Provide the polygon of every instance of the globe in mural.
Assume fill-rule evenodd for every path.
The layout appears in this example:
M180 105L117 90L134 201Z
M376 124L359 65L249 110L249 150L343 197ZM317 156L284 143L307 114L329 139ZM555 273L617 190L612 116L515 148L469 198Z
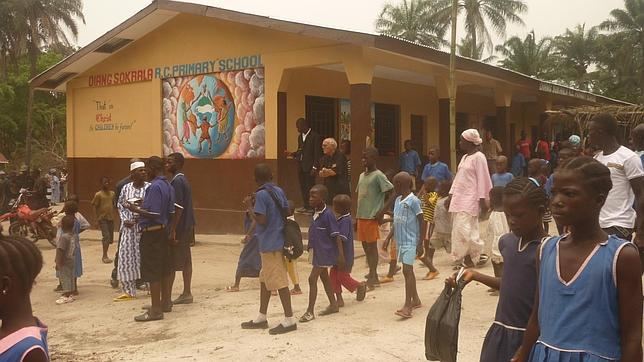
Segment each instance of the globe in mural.
M227 86L213 75L205 75L195 77L181 87L176 109L176 127L180 142L183 148L191 155L198 158L215 158L223 154L228 148L233 137L235 117L235 104Z

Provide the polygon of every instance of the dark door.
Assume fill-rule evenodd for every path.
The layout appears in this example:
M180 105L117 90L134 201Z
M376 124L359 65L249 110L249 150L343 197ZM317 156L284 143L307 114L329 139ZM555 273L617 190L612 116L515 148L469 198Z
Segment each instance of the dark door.
M375 122L374 126L375 130L375 138L374 143L381 156L397 156L400 150L399 147L399 132L400 128L399 121L399 106L395 105L375 103Z
M306 118L310 121L311 128L319 134L322 138L337 137L336 131L337 127L337 100L333 98L310 96L305 97Z
M509 134L510 144L509 142L510 149L506 150L505 151L505 155L506 153L507 157L512 157L516 152L516 146L515 148L516 140L516 126L513 122L510 125L510 136Z
M411 139L415 149L421 156L421 160L426 153L425 142L425 117L418 115L411 115L411 123L410 127L411 131Z

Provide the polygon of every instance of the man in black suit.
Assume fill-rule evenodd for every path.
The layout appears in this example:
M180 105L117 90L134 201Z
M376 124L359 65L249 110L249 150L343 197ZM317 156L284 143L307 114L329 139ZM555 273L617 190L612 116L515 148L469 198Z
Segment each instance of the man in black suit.
M299 118L296 122L296 126L299 133L298 140L298 150L291 155L298 161L298 173L304 207L296 211L301 212L313 212L309 204L309 191L315 183L315 173L313 169L315 165L321 157L321 143L319 135L311 129L309 121L304 118Z

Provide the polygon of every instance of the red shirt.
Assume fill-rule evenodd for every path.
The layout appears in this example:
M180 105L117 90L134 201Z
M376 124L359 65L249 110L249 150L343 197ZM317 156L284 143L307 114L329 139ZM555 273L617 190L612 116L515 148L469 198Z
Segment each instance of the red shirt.
M537 153L541 153L543 155L543 159L550 161L551 157L550 152L550 147L548 142L543 140L539 140L537 144Z
M532 146L531 141L527 139L522 139L524 140L520 140L515 144L519 145L520 148L519 152L524 156L527 161L531 158L531 152Z

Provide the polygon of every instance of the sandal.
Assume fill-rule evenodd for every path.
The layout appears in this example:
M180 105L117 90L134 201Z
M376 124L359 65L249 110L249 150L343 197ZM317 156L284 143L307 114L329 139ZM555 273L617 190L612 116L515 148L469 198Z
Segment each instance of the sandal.
M107 257L103 257L102 260L103 263L105 264L109 264L113 262L112 260Z
M299 295L303 294L302 290L300 289L301 290L292 289L290 292L291 295Z
M339 308L333 308L330 306L326 308L326 309L319 313L320 316L324 316L332 314L337 313L339 312Z
M312 313L306 312L305 314L300 317L299 322L304 323L309 322L315 319L315 317Z
M136 300L136 297L128 294L127 293L123 293L123 294L113 299L114 302L129 301Z
M224 289L228 292L238 292L240 291L239 287L232 286L228 286Z
M194 300L193 296L184 296L183 294L173 301L172 302L173 305L184 304L190 304L194 302Z
M434 272L429 271L423 279L426 280L432 280L438 277L440 273L438 271Z
M395 313L395 315L397 315L403 318L408 319L412 317L411 313L409 314L404 313L402 310L397 310Z
M155 315L151 314L150 311L147 311L142 314L138 316L134 317L134 320L138 322L147 322L151 321L162 320L164 317L163 313L162 313Z
M412 310L422 308L423 306L422 304L418 304L411 307Z

